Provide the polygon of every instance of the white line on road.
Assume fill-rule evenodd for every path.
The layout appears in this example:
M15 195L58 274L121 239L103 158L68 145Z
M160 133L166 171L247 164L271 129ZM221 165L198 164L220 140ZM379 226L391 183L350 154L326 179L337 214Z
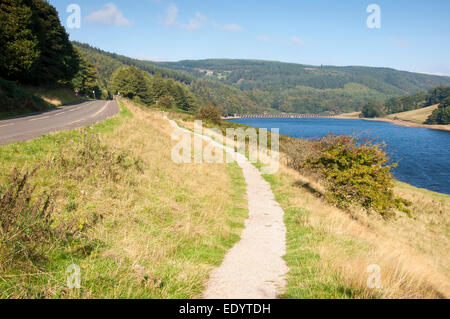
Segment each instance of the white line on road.
M34 119L27 120L30 121L35 121L49 118L49 116L45 116L47 117L43 117Z
M56 116L61 115L67 112L65 111L58 113L53 116Z
M0 128L14 125L16 123L9 123L11 124L1 125Z

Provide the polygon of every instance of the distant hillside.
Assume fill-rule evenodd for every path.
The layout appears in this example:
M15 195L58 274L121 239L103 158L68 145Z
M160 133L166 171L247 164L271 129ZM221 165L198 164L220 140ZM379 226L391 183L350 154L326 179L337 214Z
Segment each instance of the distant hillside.
M250 92L244 92L239 89L222 83L213 79L196 79L194 76L182 71L169 69L158 65L153 62L137 60L98 49L86 44L76 42L72 42L84 58L94 65L98 72L103 86L107 87L112 75L114 71L124 66L134 66L151 74L160 73L164 78L173 80L187 84L189 89L196 97L200 106L213 103L219 106L224 114L242 113L273 112L274 110L257 103L254 99Z
M261 106L284 112L338 112L358 110L371 98L384 100L413 93L441 85L450 85L450 77L445 77L408 72L385 68L378 68L354 66L343 67L327 66L315 66L268 61L244 60L211 59L194 61L190 60L175 62L167 62L157 63L159 66L189 73L195 77L219 81L226 84L250 93L253 101Z
M358 111L371 99L386 100L404 96L436 86L450 84L450 77L445 77L413 73L384 68L354 67L314 66L267 61L243 60L221 60L217 59L192 61L168 62L159 62L143 61L103 51L86 44L74 42L81 54L95 66L103 83L107 85L113 72L121 66L134 66L151 74L159 73L165 78L169 78L185 83L198 99L201 104L214 103L219 106L224 114L265 112L274 113L290 112L305 113L338 113Z

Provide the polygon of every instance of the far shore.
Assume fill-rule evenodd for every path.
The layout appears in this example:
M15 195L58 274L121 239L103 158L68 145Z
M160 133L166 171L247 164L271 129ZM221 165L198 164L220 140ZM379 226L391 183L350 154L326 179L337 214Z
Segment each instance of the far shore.
M349 116L342 115L334 117L334 118L343 119L356 119L370 121L380 121L387 122L391 123L395 125L409 127L415 127L426 128L436 130L449 131L450 133L450 125L433 125L423 124L405 121L401 120L397 120L385 118L361 118L353 116Z

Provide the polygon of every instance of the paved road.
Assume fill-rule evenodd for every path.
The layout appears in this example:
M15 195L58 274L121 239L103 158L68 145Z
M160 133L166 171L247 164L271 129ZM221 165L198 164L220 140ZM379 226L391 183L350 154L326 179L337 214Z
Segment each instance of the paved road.
M20 117L4 120L0 120L0 145L4 145L10 143L20 141L24 141L39 137L47 133L73 129L91 125L104 120L118 113L119 108L116 101L99 101L91 101L75 105L61 107L54 110L28 116Z

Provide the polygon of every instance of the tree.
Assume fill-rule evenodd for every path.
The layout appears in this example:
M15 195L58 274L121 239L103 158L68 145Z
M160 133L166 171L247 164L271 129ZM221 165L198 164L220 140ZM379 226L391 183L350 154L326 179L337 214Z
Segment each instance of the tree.
M368 102L363 108L361 113L362 117L370 118L379 117L385 115L384 107L383 103L380 102L373 99L372 99L368 101Z
M37 37L32 30L32 11L30 7L25 5L22 0L3 0L0 4L0 41L2 44L0 47L0 72L4 78L12 80L25 80L30 73L31 68L38 58L40 54L38 47L38 41Z
M450 124L450 97L446 97L448 98L443 99L441 103L439 104L438 109L434 110L425 123L428 124L438 124L443 125Z
M203 120L207 120L218 123L221 119L221 111L219 107L212 103L209 104L200 108L198 113L198 117Z
M9 80L17 80L23 83L40 84L61 82L66 83L72 80L78 71L80 62L77 53L69 40L68 35L60 22L56 9L45 1L41 0L2 0L0 7L0 37L1 41L0 70Z
M103 95L101 90L98 84L98 75L96 70L94 66L88 61L80 56L79 57L80 61L80 65L78 73L74 77L71 82L73 88L78 90L80 94L88 94L92 96L94 91L96 97L100 97Z
M164 96L166 96L168 93L166 84L162 78L162 77L160 73L156 73L153 77L152 82L152 92L155 99L157 100Z
M154 97L152 93L151 85L151 80L147 74L147 73L135 67L131 66L132 67L122 67L116 70L111 77L110 84L110 90L115 94L120 93L120 95L131 99L138 98L142 102L146 104L154 104Z
M174 99L170 96L165 96L160 99L158 105L164 108L173 108L174 104Z

